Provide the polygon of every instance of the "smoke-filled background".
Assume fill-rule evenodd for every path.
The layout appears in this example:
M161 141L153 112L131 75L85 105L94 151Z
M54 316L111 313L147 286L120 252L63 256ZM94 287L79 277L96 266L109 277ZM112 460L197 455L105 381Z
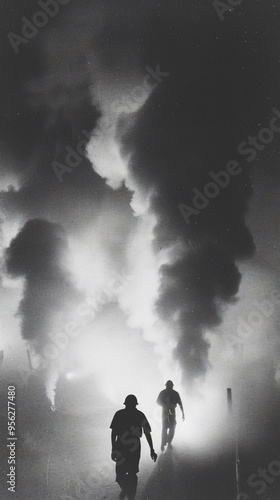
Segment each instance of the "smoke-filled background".
M110 420L129 392L138 395L139 407L151 421L155 448L160 449L160 413L154 402L167 379L172 379L184 402L187 422L178 422L173 453L161 455L156 466L150 460L144 442L138 492L139 499L235 499L237 494L234 446L239 442L239 500L279 498L279 472L259 477L258 471L279 460L280 363L279 320L279 150L280 98L279 7L272 1L267 4L247 0L229 9L227 2L186 1L72 0L68 3L3 0L1 7L0 91L1 189L0 196L1 242L1 439L2 499L14 494L7 491L7 386L15 385L17 397L17 488L13 498L33 500L113 498L119 493L114 482L114 464L110 460ZM235 162L236 175L231 175L225 187L216 188L215 174L224 180L228 162ZM42 8L46 4L45 25L37 29L28 24ZM233 417L228 416L226 388L233 390ZM263 141L255 139L263 128L270 128L274 116L274 128L261 134Z

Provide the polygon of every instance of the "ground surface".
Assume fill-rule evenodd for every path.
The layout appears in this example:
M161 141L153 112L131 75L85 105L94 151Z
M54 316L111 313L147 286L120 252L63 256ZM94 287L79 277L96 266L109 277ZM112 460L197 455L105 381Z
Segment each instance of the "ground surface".
M119 488L115 481L114 464L110 459L110 436L109 425L112 412L110 408L97 409L93 415L85 417L83 413L68 415L60 411L48 414L43 426L21 437L18 444L17 485L17 494L8 494L3 487L1 499L12 498L19 500L112 500L119 497ZM190 449L175 436L173 448L161 453L159 449L159 429L154 434L154 444L159 455L156 464L150 459L147 444L142 439L142 457L138 483L137 500L236 500L235 463L234 447L228 446L222 450L218 448L212 451ZM256 471L260 465L276 458L272 449L266 450L268 456L264 457L264 450L260 448L241 450L241 459L240 466L242 491L248 494L248 497L242 495L240 500L279 500L279 482L277 477L267 485L262 495L257 495L257 488L249 488L246 480L252 472Z

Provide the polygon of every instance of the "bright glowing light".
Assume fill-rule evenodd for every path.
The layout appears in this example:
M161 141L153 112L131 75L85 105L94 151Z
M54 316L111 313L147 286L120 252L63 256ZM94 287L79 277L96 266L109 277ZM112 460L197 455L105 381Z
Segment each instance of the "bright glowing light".
M12 239L17 235L20 227L20 223L17 221L15 222L7 221L4 219L1 224L1 245L3 248L7 248L10 244Z
M195 448L212 446L218 440L223 439L224 435L225 424L227 416L226 392L221 390L219 386L209 383L203 384L198 393L191 396L183 393L181 395L184 403L186 418L185 422L177 426L177 432L179 440ZM180 419L178 409L178 422Z
M59 375L53 363L49 363L49 364L47 368L47 373L45 381L46 393L51 403L52 407L56 408L55 407L55 403L56 387L59 376Z
M16 178L10 174L7 174L7 168L1 165L0 167L1 169L1 173L5 172L1 177L1 192L15 192L19 190L20 188L20 183L19 179Z
M127 174L126 167L124 162L120 154L119 148L116 143L114 137L116 133L116 123L115 118L111 115L108 119L107 117L99 119L99 129L92 138L87 147L88 156L92 160L95 172L105 178L107 183L112 189L116 189L120 188ZM106 123L108 120L111 125L111 131L106 130Z
M142 390L143 384L139 383L139 378L136 374L136 366L140 371L143 380L148 373L147 380L148 384L151 388L151 379L155 381L154 390L156 394L167 374L180 380L180 368L173 358L173 351L176 346L176 340L172 334L161 321L156 312L156 304L159 294L161 265L169 261L170 257L166 251L156 255L153 246L153 233L156 221L149 208L151 192L143 192L135 183L129 172L128 166L129 158L124 158L121 153L120 144L117 139L117 131L120 115L126 115L127 121L133 119L132 116L144 103L152 89L146 92L145 99L140 101L134 107L113 106L117 99L121 97L121 88L119 96L115 95L110 101L106 88L98 87L96 94L102 110L102 117L99 122L98 130L94 133L88 147L88 154L94 169L113 189L117 189L124 183L132 194L131 208L136 219L135 223L136 229L126 248L127 256L127 266L130 277L115 297L121 309L125 313L128 333L127 339L123 342L123 335L119 331L117 346L114 338L110 338L110 345L106 344L106 348L104 353L104 336L94 335L94 348L100 352L99 358L103 360L103 367L97 359L96 363L99 368L95 373L97 377L102 374L101 384L112 401L116 401L120 395L118 387L122 388L124 392L133 392L137 390L140 395L146 392ZM79 282L82 282L88 294L97 293L97 283L107 279L106 272L107 268L103 264L102 254L97 250L98 257L97 264L98 268L94 270L90 279L89 272L92 253L87 256L85 251L80 249L79 243L79 249L72 254L78 256L79 264L74 263ZM142 342L148 341L152 359L152 370L147 370L145 361L145 369L134 354L133 349L133 339L139 331L143 337ZM116 329L115 324L116 319L112 318L110 328ZM95 283L94 290L90 290L89 282ZM139 346L139 353L142 358L143 347ZM132 366L128 356L135 361ZM85 263L85 274L81 263ZM155 376L155 368L158 375L158 381Z
M112 269L106 259L106 253L102 251L99 241L100 239L97 234L95 239L95 231L93 231L91 237L81 242L72 238L69 241L69 268L79 289L86 292L88 296L92 298L96 297L101 290L105 288L111 277Z

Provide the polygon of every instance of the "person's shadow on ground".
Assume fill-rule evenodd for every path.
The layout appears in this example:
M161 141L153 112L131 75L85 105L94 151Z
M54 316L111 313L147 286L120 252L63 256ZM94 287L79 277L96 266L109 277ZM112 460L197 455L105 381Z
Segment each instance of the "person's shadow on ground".
M161 454L158 458L156 466L145 487L143 492L141 496L139 496L139 500L147 500L147 498L150 500L169 500L177 498L175 493L176 489L176 475L173 451L171 447L168 447L165 452Z
M234 457L228 454L206 455L200 455L188 453L183 453L175 448L168 447L165 452L160 455L154 470L143 490L139 496L139 500L214 500L236 500L235 475L235 466Z

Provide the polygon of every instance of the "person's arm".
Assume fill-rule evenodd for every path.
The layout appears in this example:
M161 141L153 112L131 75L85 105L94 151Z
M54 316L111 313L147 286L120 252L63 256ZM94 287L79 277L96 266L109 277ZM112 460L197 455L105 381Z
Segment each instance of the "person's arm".
M115 430L113 428L111 432L111 437L112 451L114 450L116 441L117 439L117 435Z
M111 436L112 451L111 452L111 459L118 465L122 465L125 461L125 460L121 452L116 446L118 435L114 429L112 429Z
M186 420L185 419L185 415L183 405L180 397L179 396L180 400L179 403L178 403L182 413L182 421Z
M112 428L111 435L111 443L112 447L111 454L111 459L119 464L123 463L124 460L122 454L116 445L118 437L118 434L114 428Z
M164 405L164 403L162 399L162 392L160 392L156 401L157 404L163 407Z
M150 432L145 432L145 435L150 448L150 455L153 461L155 462L157 459L157 455L154 450L153 448L153 444L152 437Z
M119 452L115 449L115 445L117 438L117 434L115 430L113 429L112 428L111 435L111 443L112 447L111 454L111 458L113 461L117 461L119 454Z

